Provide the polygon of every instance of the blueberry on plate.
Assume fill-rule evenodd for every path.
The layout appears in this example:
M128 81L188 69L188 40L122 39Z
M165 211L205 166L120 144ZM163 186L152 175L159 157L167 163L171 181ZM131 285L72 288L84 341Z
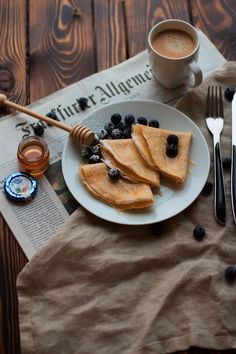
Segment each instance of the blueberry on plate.
M202 194L205 196L209 196L211 193L213 189L213 183L209 181L206 181L206 182L202 190Z
M224 169L229 170L231 169L231 157L227 157L225 158L224 158L222 162Z
M126 140L127 139L131 138L131 128L126 128L123 132L123 136Z
M147 125L148 123L146 118L144 117L139 117L137 120L138 123L143 125Z
M109 177L113 180L118 180L120 177L120 173L118 169L116 168L110 168L108 172Z
M135 117L133 115L129 114L125 116L124 120L126 124L130 126L135 123Z
M115 127L113 123L111 122L109 122L104 125L104 129L109 133L107 134L111 134L112 131Z
M107 130L103 129L99 132L98 136L100 140L101 139L107 139L108 138L108 134Z
M121 122L122 118L120 114L119 113L116 113L112 114L111 118L111 122L115 125L116 125Z
M197 241L202 241L206 234L206 232L204 227L200 225L198 225L194 228L193 232L194 236Z
M120 129L115 128L111 133L112 140L113 139L121 139L123 137L123 133L122 132Z
M225 89L224 94L225 99L230 102L233 100L234 92L235 94L235 89L231 87L229 87Z
M37 123L33 128L34 134L37 136L42 136L44 133L44 127L39 123Z
M85 159L87 159L93 154L93 150L92 149L88 147L85 147L81 149L80 156Z
M97 155L100 157L102 156L100 147L98 145L94 145L96 146L93 146L92 150L92 154Z
M150 127L159 128L159 121L155 120L150 120L148 124Z
M226 268L225 271L225 277L228 282L231 283L236 279L236 268L234 266L230 266Z
M88 99L84 97L82 97L78 99L78 103L80 108L83 110L85 110L88 106Z
M125 123L121 121L122 122L119 122L116 126L116 128L122 131L124 131L124 130L126 127Z
M167 143L170 144L178 145L178 136L175 135L175 134L171 134L167 136Z
M177 145L173 144L167 144L166 147L166 155L170 158L175 158L178 154L178 149Z
M88 164L93 164L101 162L100 161L100 156L93 154L89 157L88 162L90 163Z

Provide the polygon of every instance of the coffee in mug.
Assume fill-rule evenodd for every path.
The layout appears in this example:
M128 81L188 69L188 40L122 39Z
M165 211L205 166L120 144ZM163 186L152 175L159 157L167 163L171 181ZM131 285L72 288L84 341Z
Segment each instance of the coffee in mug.
M202 81L202 72L197 63L199 47L199 41L198 34L195 28L185 21L177 20L172 20L161 21L160 23L153 27L149 33L148 40L149 60L155 77L162 85L168 88L174 88L180 86L182 83L192 87L198 86Z

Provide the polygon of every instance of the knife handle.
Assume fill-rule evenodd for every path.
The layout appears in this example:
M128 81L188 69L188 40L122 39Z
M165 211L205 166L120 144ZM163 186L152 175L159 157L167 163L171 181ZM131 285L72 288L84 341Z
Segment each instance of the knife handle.
M231 198L233 217L236 224L236 147L234 144L232 147L232 158L231 175Z
M226 219L226 207L225 194L224 185L223 172L221 155L220 144L218 141L215 145L214 150L214 156L215 164L214 162L215 170L215 199L214 204L215 212L215 216L218 222L224 225L225 225Z

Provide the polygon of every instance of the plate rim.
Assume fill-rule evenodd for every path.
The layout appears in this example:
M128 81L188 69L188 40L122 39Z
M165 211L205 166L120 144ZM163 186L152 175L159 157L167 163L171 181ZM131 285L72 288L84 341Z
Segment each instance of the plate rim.
M155 223L164 221L169 219L179 214L188 208L197 198L200 194L203 187L208 177L210 168L210 155L209 148L204 135L201 130L193 120L184 113L176 108L168 105L164 103L152 100L140 99L128 99L126 100L121 100L103 105L94 110L90 112L79 121L78 124L82 124L95 114L98 114L105 109L118 105L127 104L131 103L132 105L136 103L155 104L153 105L161 106L165 109L175 112L180 115L181 119L186 119L197 130L201 137L204 142L207 153L207 160L208 166L206 166L207 169L204 180L203 178L201 189L199 187L199 191L189 203L180 210L170 215L159 220L150 220L137 222L127 221L126 219L122 221L116 220L111 220L104 215L102 215L91 210L91 208L86 207L86 203L83 203L75 197L73 192L70 187L67 183L64 171L65 167L64 157L66 149L68 149L68 146L71 139L69 135L63 147L62 158L62 171L65 182L69 190L73 197L77 200L79 204L89 212L98 217L106 221L117 224L128 225L133 226L154 224ZM106 207L114 209L113 207L107 205L91 195L84 185L80 182L82 186L91 198L102 204ZM120 211L115 209L118 213ZM180 117L177 117L178 120Z

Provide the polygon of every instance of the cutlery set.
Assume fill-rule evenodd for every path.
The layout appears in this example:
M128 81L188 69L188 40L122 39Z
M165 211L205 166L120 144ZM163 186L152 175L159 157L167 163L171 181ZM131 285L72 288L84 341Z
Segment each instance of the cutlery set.
M205 117L206 124L213 137L213 145L214 167L214 212L216 220L224 226L226 222L226 206L224 182L221 151L220 138L224 123L223 103L221 87L213 86L209 86L207 94ZM233 216L236 224L236 98L234 94L232 105L232 153L231 176L231 197Z

